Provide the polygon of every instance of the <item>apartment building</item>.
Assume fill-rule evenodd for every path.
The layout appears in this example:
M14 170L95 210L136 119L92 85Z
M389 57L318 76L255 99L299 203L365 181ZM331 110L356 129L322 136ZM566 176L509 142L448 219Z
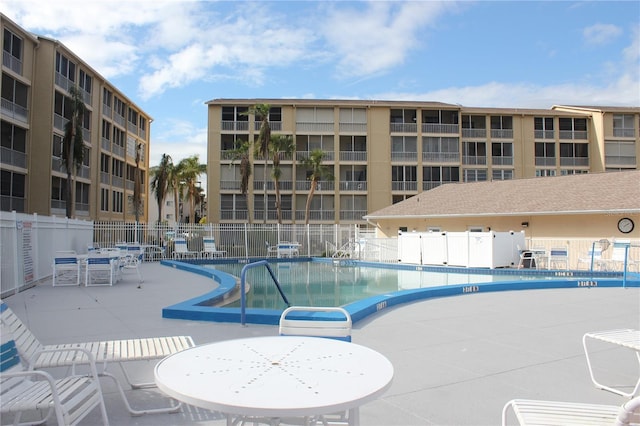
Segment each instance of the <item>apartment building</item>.
M325 153L323 163L331 168L334 179L319 182L312 200L310 215L310 223L366 223L363 216L447 183L488 181L637 169L640 150L640 107L601 107L553 106L549 109L493 108L471 107L435 102L351 100L263 99L216 99L208 102L208 218L210 222L232 223L237 222L276 222L275 189L271 175L272 161L251 154L252 176L246 197L240 190L241 175L239 162L234 151L242 141L254 141L258 136L261 122L248 112L253 105L266 104L270 105L269 120L272 133L292 136L296 150L292 155L281 159L279 182L283 223L304 223L306 201L310 190L309 171L299 163L317 148ZM264 179L265 166L268 178Z
M71 114L69 89L73 86L80 88L86 107L83 125L84 151L83 164L75 175L75 218L91 220L135 220L134 197L135 175L139 172L141 201L137 216L142 221L147 221L149 195L148 184L150 131L151 117L59 41L32 34L19 26L4 15L0 14L3 48L0 117L2 127L0 165L1 181L0 210L61 216L66 216L66 171L61 161L64 126Z

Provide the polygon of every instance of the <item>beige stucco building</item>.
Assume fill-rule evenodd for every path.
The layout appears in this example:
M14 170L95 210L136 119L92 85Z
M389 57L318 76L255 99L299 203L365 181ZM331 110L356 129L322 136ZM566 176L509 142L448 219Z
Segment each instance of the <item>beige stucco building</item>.
M141 207L138 219L146 222L148 215L148 183L150 131L151 117L59 41L32 34L19 26L4 15L0 14L3 50L0 119L2 124L0 166L2 191L0 195L1 210L61 216L65 216L66 174L60 160L64 126L70 115L68 88L76 86L81 90L87 111L84 118L83 128L85 159L75 178L75 217L81 219L104 220L135 220L133 199L135 170L141 171ZM136 165L136 150L140 159Z
M280 185L283 223L304 223L305 205L310 188L307 170L299 164L314 148L325 151L324 164L331 168L334 179L320 182L316 189L310 212L311 223L353 223L368 225L367 216L407 199L450 183L511 181L540 177L636 170L640 153L640 107L599 107L553 106L549 109L494 108L470 107L434 102L351 100L264 99L216 99L208 102L208 218L210 222L247 222L250 216L254 223L261 223L267 214L267 223L276 223L274 184L270 175L264 183L264 167L271 171L271 161L252 157L253 173L246 198L240 191L240 166L232 151L243 141L255 141L261 124L247 110L257 104L270 104L269 120L274 134L292 135L297 152L281 161ZM505 217L499 228L520 228L526 219ZM578 222L566 219L555 224L563 229L570 225L579 228ZM407 225L389 225L390 234ZM479 220L474 220L473 226L491 226ZM268 196L265 214L264 192ZM450 202L446 197L439 202Z

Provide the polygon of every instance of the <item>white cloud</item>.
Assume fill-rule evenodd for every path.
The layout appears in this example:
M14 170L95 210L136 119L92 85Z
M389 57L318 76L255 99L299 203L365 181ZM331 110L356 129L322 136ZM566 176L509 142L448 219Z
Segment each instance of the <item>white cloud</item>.
M594 25L587 27L583 30L583 36L587 44L592 45L604 45L610 42L622 34L622 29L614 25L610 24L601 24L599 23Z

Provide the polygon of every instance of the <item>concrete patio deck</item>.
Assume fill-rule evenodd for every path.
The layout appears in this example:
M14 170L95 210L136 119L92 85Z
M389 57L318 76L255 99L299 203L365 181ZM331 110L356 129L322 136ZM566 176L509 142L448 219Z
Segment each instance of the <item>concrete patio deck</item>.
M590 380L581 341L585 332L621 328L640 328L640 288L577 288L469 294L465 296L425 300L385 310L354 325L353 341L384 353L395 367L393 386L379 399L361 407L361 425L496 425L500 423L502 406L514 397L622 405L627 399L594 387ZM216 284L212 280L155 263L145 263L140 267L146 281L140 285L134 273L112 287L52 287L50 281L3 299L44 344L184 334L192 336L197 344L236 338L277 334L277 327L164 319L161 315L161 308L208 292ZM190 406L175 414L158 414L130 417L110 381L102 381L110 424L115 425L225 425L221 414ZM604 367L600 371L609 382L633 386L640 372L633 352L603 347L597 349L594 361ZM126 391L135 407L154 408L169 402L158 389ZM135 372L141 379L152 380L154 362L142 362ZM97 412L82 423L88 425L99 424L100 418ZM111 372L120 374L116 367Z

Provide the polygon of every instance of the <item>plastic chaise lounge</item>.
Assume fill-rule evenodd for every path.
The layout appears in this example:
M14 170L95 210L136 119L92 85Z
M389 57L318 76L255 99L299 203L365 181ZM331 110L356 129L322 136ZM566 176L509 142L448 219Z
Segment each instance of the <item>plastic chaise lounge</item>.
M621 406L617 406L581 403L537 400L515 399L508 402L504 407L502 413L502 425L506 426L509 409L511 408L521 426L530 425L586 426L603 425L616 426L640 424L640 397L636 397Z
M133 389L153 387L155 383L132 383L124 365L125 362L159 360L167 356L195 346L193 339L189 336L174 336L87 342L44 345L36 338L26 326L4 302L0 300L0 322L12 332L18 352L22 358L31 360L33 367L37 369L71 366L78 362L72 357L61 356L48 352L38 354L43 351L80 348L89 351L95 360L96 364L102 364L102 368L98 372L98 376L111 378L114 382L127 409L134 416L146 414L176 412L180 410L181 404L156 409L136 410L130 404L118 379L106 369L111 362L119 364L126 380Z
M104 426L109 423L95 363L90 353L83 348L53 349L34 354L34 356L45 355L58 356L81 360L84 365L89 364L89 374L78 375L74 374L56 379L47 372L33 369L28 360L22 359L17 349L12 334L5 325L0 325L0 414L4 424L12 417L15 425L27 425L44 423L54 416L58 425L76 425L95 409L99 408ZM40 414L41 419L30 418L28 422L21 422L23 414Z

